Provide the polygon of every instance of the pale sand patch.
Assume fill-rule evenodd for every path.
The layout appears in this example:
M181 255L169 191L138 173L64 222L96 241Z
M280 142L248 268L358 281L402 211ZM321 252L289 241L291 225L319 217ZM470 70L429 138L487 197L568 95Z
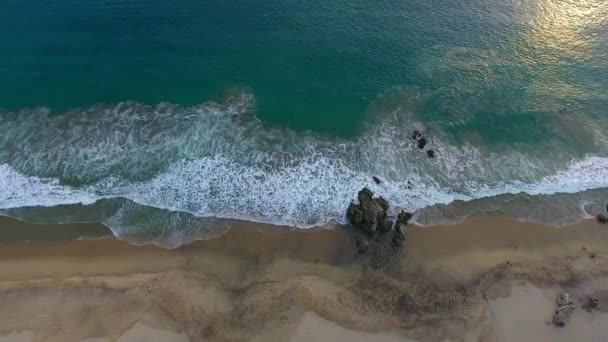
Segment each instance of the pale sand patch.
M172 339L186 337L191 341L259 341L354 340L405 340L400 335L419 341L496 341L496 335L505 337L504 330L519 330L521 315L513 310L530 302L537 308L527 333L542 338L553 310L553 294L536 303L538 292L531 299L514 289L515 300L505 294L488 298L493 301L489 306L482 296L495 284L511 279L522 279L556 288L569 284L582 293L595 292L602 303L608 303L608 284L602 280L608 273L608 228L593 221L558 229L535 224L513 222L503 218L475 218L459 225L433 228L409 227L405 246L391 263L381 270L370 270L369 259L356 254L352 236L347 229L295 231L241 223L223 236L170 250L152 246L136 247L114 239L58 242L4 243L0 248L0 336L50 342L78 342L92 337L102 341L116 341L123 336L134 338L150 332L146 327L167 332ZM561 331L562 336L570 336L567 329L596 331L596 323L585 321L586 313L578 308L571 324ZM0 218L0 229L12 229L10 220ZM603 321L604 313L595 312L589 319Z
M361 329L345 327L337 323L322 317L313 311L308 311L302 308L293 307L286 311L266 322L261 332L247 342L307 342L336 341L363 342L367 341L390 342L416 342L416 340L405 337L403 333L398 331L366 331Z
M33 332L29 331L24 331L22 332L13 332L7 335L1 336L0 337L0 342L32 342L34 337L34 336Z
M121 336L116 342L187 342L189 341L186 335L182 333L177 333L166 330L152 328L138 322L130 329Z
M583 284L573 288L560 288L554 287L544 288L535 286L528 282L521 282L503 285L509 293L507 297L500 297L488 300L488 314L495 328L495 332L501 341L526 341L547 342L554 341L558 342L581 341L599 342L606 341L608 334L608 313L598 311L588 312L581 307L583 300L588 296L600 291L608 290L607 278ZM555 301L558 295L564 291L569 293L573 298L576 308L568 324L564 327L555 327L551 322L552 315L556 307ZM608 302L601 300L600 305L608 306Z
M153 328L139 322L134 325L116 340L115 342L189 342L188 337L183 333L178 333L167 330ZM112 342L108 339L104 338L89 338L79 341L81 342Z
M374 341L375 342L415 342L415 340L403 337L396 334L378 333L368 333L345 328L331 321L325 319L313 312L306 312L302 317L294 329L289 341L294 342L314 342L337 341L360 342Z

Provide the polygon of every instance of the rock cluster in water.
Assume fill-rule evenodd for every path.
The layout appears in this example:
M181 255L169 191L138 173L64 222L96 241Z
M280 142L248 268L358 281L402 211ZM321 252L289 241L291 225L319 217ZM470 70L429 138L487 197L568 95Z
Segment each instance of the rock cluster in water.
M416 142L417 147L420 149L424 149L427 145L427 141L426 139L419 130L415 130L412 135L412 139ZM430 159L435 157L435 151L431 149L427 150L427 155Z
M375 197L372 191L367 188L363 188L358 194L358 204L352 202L347 210L347 218L351 225L355 227L361 234L356 237L355 244L359 254L365 254L370 256L372 268L378 268L384 265L394 255L396 250L402 246L405 240L405 229L413 214L402 211L398 216L393 226L393 221L388 217L389 204L383 197ZM388 234L391 230L393 234Z

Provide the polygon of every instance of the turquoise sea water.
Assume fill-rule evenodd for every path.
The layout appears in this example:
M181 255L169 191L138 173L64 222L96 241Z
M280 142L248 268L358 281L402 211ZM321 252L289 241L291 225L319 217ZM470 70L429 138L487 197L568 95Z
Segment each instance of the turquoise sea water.
M152 231L174 236L192 236L187 227L204 227L212 218L234 218L304 227L343 221L344 210L359 188L366 185L389 199L396 210L418 210L417 221L423 224L450 222L482 210L501 210L517 218L562 226L601 211L608 197L608 3L600 0L456 1L277 1L52 0L39 2L7 0L0 7L0 140L0 207L6 214L36 221L102 221L118 235ZM429 143L422 152L411 138L413 130L422 130ZM436 159L427 158L427 149L436 151ZM374 185L371 176L381 177L383 184Z

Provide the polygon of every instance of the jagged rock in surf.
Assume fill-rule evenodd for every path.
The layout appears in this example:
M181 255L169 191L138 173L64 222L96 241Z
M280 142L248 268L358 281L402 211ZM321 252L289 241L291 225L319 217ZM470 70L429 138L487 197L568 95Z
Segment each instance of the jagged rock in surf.
M598 214L597 217L597 221L600 223L604 224L608 223L608 217L606 217L606 216L602 214Z
M416 129L412 135L412 139L416 141L416 144L419 149L424 149L427 145L427 141L420 131L417 130ZM431 149L430 148L427 152L428 157L433 158L435 158L435 151Z
M382 182L378 177L374 176L372 178L377 185L381 184Z
M405 211L401 211L398 215L396 223L396 226L400 226L401 228L405 230L405 227L409 224L409 220L413 217L413 214Z
M395 225L393 227L393 221L389 219L387 213L389 206L388 202L382 197L374 197L373 192L364 187L358 194L358 204L352 202L347 211L347 216L348 220L357 230L364 234L357 234L355 240L355 244L358 254L362 255L369 260L371 269L378 269L383 267L400 255L399 250L405 240L405 230L407 225L413 214L403 211L399 214ZM388 234L391 230L393 234Z
M560 327L564 327L568 322L571 316L575 309L574 304L570 297L569 293L561 293L556 300L557 307L552 318L553 325Z
M351 203L347 211L347 219L351 224L365 233L370 236L374 236L375 234L385 232L387 228L390 230L391 224L387 217L387 211L389 206L387 201L381 197L373 198L373 192L367 188L363 188L358 194L359 204Z

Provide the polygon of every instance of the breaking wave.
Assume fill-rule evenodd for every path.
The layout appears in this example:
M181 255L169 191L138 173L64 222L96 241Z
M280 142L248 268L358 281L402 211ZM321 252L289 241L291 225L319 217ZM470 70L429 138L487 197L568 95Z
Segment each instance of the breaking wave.
M567 149L546 145L508 150L492 149L470 143L456 143L452 137L437 127L427 127L414 118L412 106L421 106L410 92L401 92L389 99L379 98L362 133L350 139L341 139L267 126L255 118L255 96L246 90L228 95L222 103L210 102L191 107L168 104L149 106L132 102L74 110L58 116L45 109L23 110L19 113L0 113L0 208L5 214L27 216L20 208L68 205L92 205L101 200L126 199L129 204L118 205L104 221L118 235L136 225L141 229L151 229L132 216L133 208L147 207L158 211L152 217L166 227L181 227L178 236L186 235L184 221L193 222L210 218L237 219L304 228L344 221L344 211L359 189L366 186L389 200L393 211L422 209L416 219L425 225L458 220L458 214L438 212L437 205L500 196L523 193L536 196L579 193L608 187L608 157L599 155L576 156ZM576 195L577 204L546 216L511 210L518 219L528 219L558 225L575 222L588 215L583 208L587 197ZM410 136L414 129L423 130L437 157L432 159L416 147ZM604 199L605 192L599 189L590 200ZM163 219L163 215L181 215L179 219ZM372 176L380 177L382 184L374 184ZM469 207L461 216L476 211ZM495 205L490 207L498 210L506 206ZM480 211L489 206L479 205Z

